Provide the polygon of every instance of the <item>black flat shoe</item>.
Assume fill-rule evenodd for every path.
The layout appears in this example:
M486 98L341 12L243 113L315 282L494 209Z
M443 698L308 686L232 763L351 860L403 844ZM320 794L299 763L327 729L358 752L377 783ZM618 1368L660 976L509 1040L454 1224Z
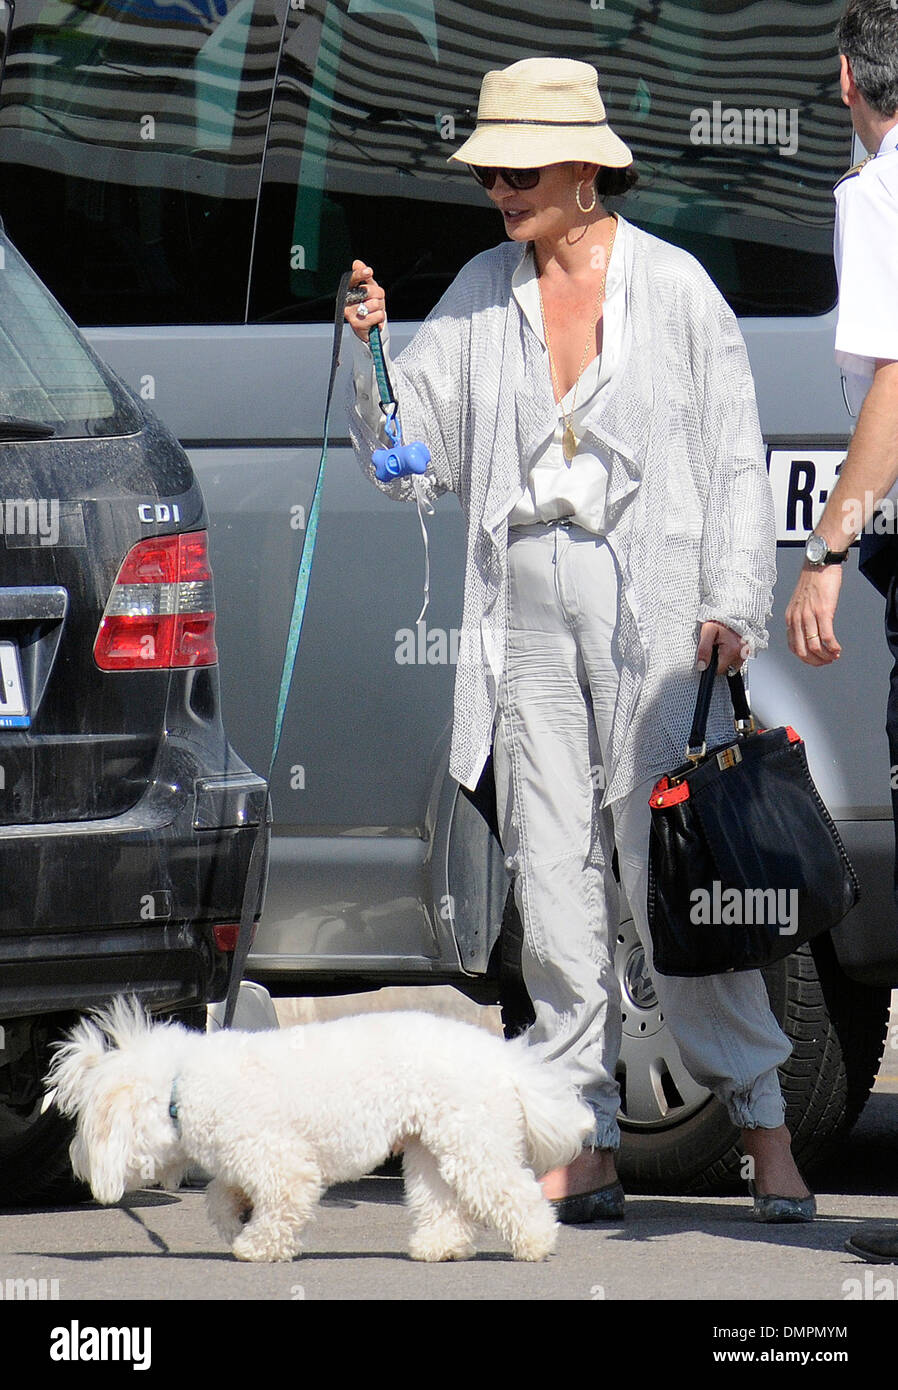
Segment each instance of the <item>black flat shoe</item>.
M585 1224L600 1220L622 1220L625 1214L625 1194L619 1179L596 1189L580 1194L575 1194L549 1200L558 1221L562 1224Z
M898 1264L898 1224L881 1227L869 1227L861 1228L845 1241L845 1248L867 1262L885 1264Z
M785 1223L810 1222L814 1220L817 1213L815 1196L811 1194L804 1198L799 1199L768 1194L758 1194L750 1181L749 1190L753 1200L753 1215L755 1220L765 1223Z

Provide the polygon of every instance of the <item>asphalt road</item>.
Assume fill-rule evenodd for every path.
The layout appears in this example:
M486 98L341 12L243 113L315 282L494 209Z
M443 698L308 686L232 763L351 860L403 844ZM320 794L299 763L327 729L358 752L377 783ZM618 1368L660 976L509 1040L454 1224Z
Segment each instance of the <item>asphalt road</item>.
M344 1299L601 1299L846 1300L846 1281L863 1275L865 1268L842 1245L860 1222L898 1220L896 1156L898 1093L875 1094L840 1160L817 1185L820 1219L809 1226L761 1227L750 1221L748 1198L630 1197L624 1224L562 1228L556 1254L545 1265L515 1263L497 1238L484 1232L471 1262L431 1266L412 1262L404 1251L408 1232L400 1177L370 1177L329 1191L307 1233L304 1254L289 1265L251 1266L233 1260L206 1219L202 1191L132 1193L117 1207L81 1206L0 1214L0 1280L37 1278L64 1300L171 1299L295 1300ZM898 1265L877 1268L898 1286Z

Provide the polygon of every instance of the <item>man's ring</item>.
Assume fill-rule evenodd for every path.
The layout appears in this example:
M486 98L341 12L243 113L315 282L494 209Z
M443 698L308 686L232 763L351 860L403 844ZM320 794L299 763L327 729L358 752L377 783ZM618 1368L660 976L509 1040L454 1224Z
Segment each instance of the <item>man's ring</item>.
M366 319L369 315L369 311L365 305L361 303L355 312L358 319Z
M727 675L731 677L738 674L738 668L732 667L734 666L729 666L727 670Z

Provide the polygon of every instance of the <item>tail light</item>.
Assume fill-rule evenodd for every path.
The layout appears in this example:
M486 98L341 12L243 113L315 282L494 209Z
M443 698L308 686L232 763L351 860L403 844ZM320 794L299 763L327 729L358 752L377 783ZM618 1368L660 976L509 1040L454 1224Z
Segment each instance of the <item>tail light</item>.
M94 659L101 670L135 670L215 665L218 659L214 635L215 611L212 575L208 560L206 531L153 537L138 542L126 556L112 587L94 645Z
M236 949L239 937L240 922L234 923L213 925L213 936L217 949L224 952L229 952ZM251 932L251 942L255 939L258 924L253 922Z

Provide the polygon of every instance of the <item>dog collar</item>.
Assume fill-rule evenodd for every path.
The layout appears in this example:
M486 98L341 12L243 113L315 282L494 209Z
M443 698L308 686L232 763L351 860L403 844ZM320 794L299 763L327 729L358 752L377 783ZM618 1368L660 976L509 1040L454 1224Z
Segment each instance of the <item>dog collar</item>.
M175 1077L172 1084L169 1103L168 1112L173 1124L177 1137L181 1139L181 1128L179 1114L177 1091L177 1086L178 1078Z

